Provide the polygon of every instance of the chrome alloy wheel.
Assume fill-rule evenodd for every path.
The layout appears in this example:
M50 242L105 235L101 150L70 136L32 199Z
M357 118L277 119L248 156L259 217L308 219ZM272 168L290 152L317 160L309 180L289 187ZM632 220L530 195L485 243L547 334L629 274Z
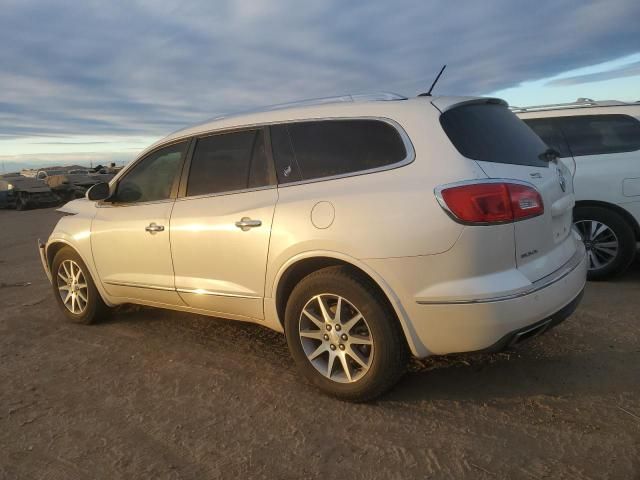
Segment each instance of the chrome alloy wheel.
M88 286L83 272L78 264L72 260L64 260L59 266L56 279L59 293L65 307L72 313L76 315L82 314L86 309L88 302Z
M372 363L374 352L374 346L371 332L366 320L356 307L343 297L331 294L322 294L312 297L303 308L299 321L299 336L303 350L308 359L317 371L330 380L342 383L350 383L358 380L367 373Z
M574 224L582 236L585 244L589 261L589 270L596 270L605 267L614 261L618 255L620 246L618 239L613 230L603 223L595 220L580 220Z

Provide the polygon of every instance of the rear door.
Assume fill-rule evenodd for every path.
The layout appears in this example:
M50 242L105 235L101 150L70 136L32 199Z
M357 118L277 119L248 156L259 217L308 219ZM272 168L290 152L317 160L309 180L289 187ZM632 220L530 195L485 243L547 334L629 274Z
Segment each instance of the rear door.
M189 306L230 317L262 319L266 266L272 219L278 196L264 129L254 128L239 131L220 133L199 138L189 165L185 171L180 193L172 212L170 229L175 285L180 296Z
M463 155L476 161L489 178L518 180L533 185L541 194L544 204L544 215L520 221L513 224L516 248L515 255L516 265L530 281L534 281L555 271L568 261L576 251L576 241L571 233L572 221L572 209L575 203L571 173L562 162L546 160L544 154L547 147L537 135L511 112L504 103L484 100L460 105L445 111L441 117L441 124L456 147Z

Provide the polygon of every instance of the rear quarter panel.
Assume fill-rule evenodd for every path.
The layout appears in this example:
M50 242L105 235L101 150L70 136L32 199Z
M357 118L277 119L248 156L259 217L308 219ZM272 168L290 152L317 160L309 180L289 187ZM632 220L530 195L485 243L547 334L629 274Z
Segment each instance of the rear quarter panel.
M422 255L435 255L446 251L452 247L464 228L450 219L438 204L433 191L435 186L460 180L486 177L475 163L462 158L449 141L439 123L439 112L427 100L421 100L403 102L402 108L395 107L396 111L381 111L367 115L389 118L399 124L410 138L415 154L414 161L402 167L375 173L351 176L344 178L279 187L279 199L275 211L268 260L266 297L272 296L278 274L291 257L310 252L332 256L331 251L357 259L407 257ZM333 217L326 228L317 228L312 221L312 210L321 201L323 207L333 211Z

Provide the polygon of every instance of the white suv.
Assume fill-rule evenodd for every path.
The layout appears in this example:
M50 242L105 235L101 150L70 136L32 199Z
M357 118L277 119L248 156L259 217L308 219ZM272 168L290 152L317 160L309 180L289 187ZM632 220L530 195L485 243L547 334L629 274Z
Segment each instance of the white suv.
M534 106L513 109L547 144L558 152L562 160L574 175L576 202L574 213L575 225L584 238L589 260L589 278L594 280L607 278L625 271L634 259L640 237L640 104L615 101L595 101L588 99L578 99L575 103Z
M423 97L410 99L390 95L317 101L219 119L174 133L148 149L109 183L94 185L85 198L71 202L46 244L40 243L41 258L61 310L74 322L90 323L102 317L112 305L135 303L257 323L286 334L291 354L303 374L323 390L341 398L360 401L372 398L392 386L404 371L408 355L420 356L505 348L544 331L568 317L579 303L586 279L586 252L571 224L574 201L570 173L550 155L545 144L498 99Z

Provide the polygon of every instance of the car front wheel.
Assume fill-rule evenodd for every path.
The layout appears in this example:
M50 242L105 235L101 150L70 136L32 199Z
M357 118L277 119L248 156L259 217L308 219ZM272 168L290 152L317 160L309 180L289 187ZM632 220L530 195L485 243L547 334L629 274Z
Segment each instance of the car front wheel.
M109 309L102 299L86 266L76 251L69 247L63 247L56 254L53 261L51 270L54 295L59 306L67 319L75 323L90 324L102 319L109 313Z
M285 330L290 351L298 367L311 382L325 392L343 399L353 401L367 401L383 393L396 383L405 371L408 353L402 332L394 313L369 280L346 267L339 266L322 269L307 276L295 287L288 301L285 316Z

